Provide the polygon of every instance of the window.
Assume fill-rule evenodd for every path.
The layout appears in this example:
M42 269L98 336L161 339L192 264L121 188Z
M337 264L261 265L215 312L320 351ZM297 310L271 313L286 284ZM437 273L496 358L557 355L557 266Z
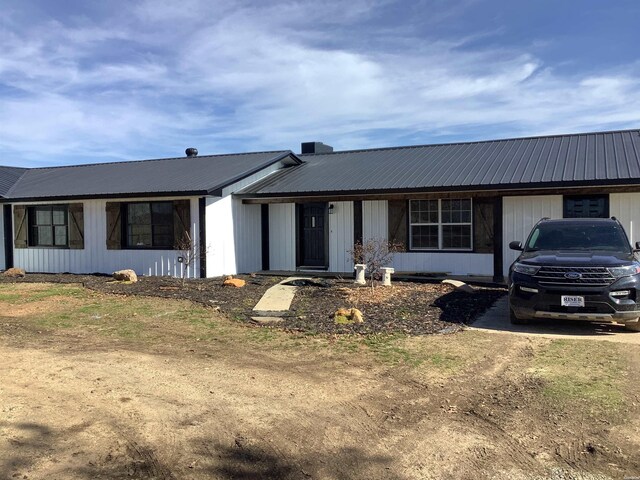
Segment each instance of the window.
M173 202L141 202L139 203L129 203L125 204L126 225L126 246L134 248L173 248L174 241Z
M68 247L68 205L52 205L50 206L39 206L29 207L28 211L29 227L29 246L38 247Z
M563 215L564 218L609 218L609 199L608 195L591 195L589 196L564 196Z
M472 250L472 204L471 199L442 199L438 200L410 200L410 241L411 249L418 250Z

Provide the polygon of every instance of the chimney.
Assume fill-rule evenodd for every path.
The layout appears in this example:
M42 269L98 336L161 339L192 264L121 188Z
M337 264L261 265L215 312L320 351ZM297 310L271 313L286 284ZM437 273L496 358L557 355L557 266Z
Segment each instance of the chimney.
M301 154L309 154L330 153L334 152L332 147L321 142L302 142L301 145Z
M187 157L194 157L198 155L198 152L197 148L189 147L191 148L187 148L185 151Z

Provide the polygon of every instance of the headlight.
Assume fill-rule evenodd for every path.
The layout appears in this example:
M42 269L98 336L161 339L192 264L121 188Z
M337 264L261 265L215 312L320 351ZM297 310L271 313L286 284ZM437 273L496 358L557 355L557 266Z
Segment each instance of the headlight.
M621 267L617 267L607 268L607 269L613 276L618 278L621 277L634 275L640 273L640 264L635 263L631 265Z
M539 271L540 267L538 266L534 266L528 265L521 263L515 263L514 266L514 271L520 273L528 275L534 275Z

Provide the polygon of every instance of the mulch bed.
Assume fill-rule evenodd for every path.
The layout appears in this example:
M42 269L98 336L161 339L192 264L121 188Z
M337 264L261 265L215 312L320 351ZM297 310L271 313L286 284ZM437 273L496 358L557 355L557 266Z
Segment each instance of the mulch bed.
M357 286L350 280L337 281L329 280L319 282L327 286L299 286L289 314L276 328L313 333L342 334L400 333L414 335L455 332L465 324L471 323L497 300L506 293L505 289L476 287L473 294L455 290L452 286L438 283L395 282L391 287L378 286L374 289L368 286ZM252 309L268 288L282 280L282 277L237 275L247 282L244 288L223 287L221 278L187 280L183 283L178 279L167 277L140 277L138 282L130 284L116 282L109 276L101 275L45 274L28 274L23 278L9 278L0 276L0 283L23 282L36 283L80 283L87 288L103 293L127 295L139 295L190 300L219 310L234 320L251 322ZM332 316L338 308L358 308L364 315L364 324L336 324Z
M275 277L240 275L233 277L242 279L246 281L245 287L239 288L222 286L223 278L190 279L183 282L177 278L151 276L139 278L138 282L134 283L115 282L111 276L103 275L45 274L28 274L23 278L8 278L0 275L0 283L14 282L43 283L80 283L86 288L103 293L126 295L137 295L188 300L212 307L236 319L245 319L245 313L251 310L259 300L267 289L283 279Z
M443 333L451 333L459 330L465 324L471 323L491 306L497 299L506 294L506 289L476 287L472 294L456 290L451 285L405 282L394 282L391 287L381 287L357 286L350 282L345 282L332 288L312 287L305 287L298 290L291 309L294 316L285 318L284 326L288 329L327 333L371 334L376 333L402 333L412 335ZM353 308L358 308L363 314L365 323L343 324L336 324L332 316L338 308Z

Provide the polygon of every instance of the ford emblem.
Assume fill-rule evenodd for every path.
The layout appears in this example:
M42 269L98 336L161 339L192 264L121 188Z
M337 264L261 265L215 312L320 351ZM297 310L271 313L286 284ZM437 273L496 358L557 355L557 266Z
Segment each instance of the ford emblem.
M568 272L566 273L565 273L564 277L571 280L576 280L581 278L582 276L582 274L578 272Z

